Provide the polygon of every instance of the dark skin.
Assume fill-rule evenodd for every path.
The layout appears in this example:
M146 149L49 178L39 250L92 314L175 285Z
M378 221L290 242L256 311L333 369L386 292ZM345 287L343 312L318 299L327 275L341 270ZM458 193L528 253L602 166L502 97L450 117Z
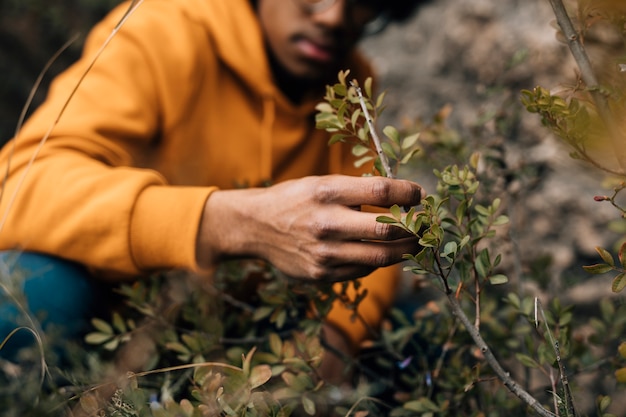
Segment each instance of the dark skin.
M376 221L377 214L358 211L354 208L369 205L381 207L418 205L424 196L422 188L414 182L378 177L358 177L330 175L290 180L270 187L215 191L206 202L204 215L198 233L196 255L200 265L209 266L222 259L245 256L265 259L287 275L299 279L332 282L363 277L378 268L401 262L403 254L415 252L416 241L397 228ZM364 10L346 6L345 0L339 0L328 9L318 13L307 12L295 0L257 0L256 7L261 25L265 34L269 57L276 78L282 91L295 103L308 94L318 94L331 76L335 76L343 59L357 43L364 26L371 18ZM330 355L323 360L321 371L330 382L340 382L344 365L337 357ZM341 351L351 353L346 339L335 329L327 325L324 331L326 340Z

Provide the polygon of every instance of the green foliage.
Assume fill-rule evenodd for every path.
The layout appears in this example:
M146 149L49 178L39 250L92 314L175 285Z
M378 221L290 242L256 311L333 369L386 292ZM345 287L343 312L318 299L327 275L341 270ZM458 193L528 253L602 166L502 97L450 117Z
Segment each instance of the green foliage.
M333 348L322 339L322 323L333 302L342 302L359 319L359 303L366 295L357 279L338 287L291 281L262 261L241 260L224 263L210 280L184 276L159 275L118 289L124 303L107 320L95 319L85 341L99 349L69 366L60 382L41 387L39 379L3 376L0 409L13 409L16 415L45 415L41 410L58 410L72 406L94 416L285 416L314 415L455 416L530 415L530 408L508 392L512 383L495 370L490 354L509 367L511 376L537 399L540 406L566 416L574 415L573 402L584 390L566 379L600 370L594 382L605 381L605 375L626 384L626 344L618 342L626 330L626 305L605 299L591 315L553 297L543 303L517 286L516 273L506 251L509 197L497 187L504 169L492 150L464 140L459 133L444 126L450 109L444 107L431 124L411 126L407 131L389 126L382 128L384 142L379 140L373 124L383 110L383 96L373 97L371 79L364 82L362 91L356 81L347 82L348 72L341 72L337 84L328 87L324 102L318 106L317 126L332 133L330 143L352 142L357 167L371 162L377 174L395 176L399 167L426 153L442 164L433 169L437 189L423 200L421 209L393 207L377 220L402 229L419 240L421 250L406 255L406 271L442 294L429 301L393 309L357 359L345 358L352 371L353 390L343 390L323 380L318 370L323 353ZM597 163L589 151L597 114L584 98L559 97L540 87L521 93L528 111L539 113L545 125L575 148L575 156ZM614 258L608 250L597 248L603 262L586 268L591 273L614 272L613 291L624 289L624 244ZM593 392L597 415L610 417L611 397ZM22 373L36 361L38 354L23 353ZM133 372L118 366L140 358ZM596 87L592 90L616 98L612 89ZM615 199L619 186L612 197L601 198L619 208ZM487 348L477 344L475 333L488 342ZM39 402L24 395L39 391ZM469 328L461 318L461 314L472 319ZM15 407L16 395L27 407Z

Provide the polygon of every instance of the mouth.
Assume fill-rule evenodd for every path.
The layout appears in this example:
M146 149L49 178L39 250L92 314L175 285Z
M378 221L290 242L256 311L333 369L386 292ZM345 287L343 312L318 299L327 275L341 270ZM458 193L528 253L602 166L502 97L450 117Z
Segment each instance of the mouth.
M327 42L322 42L305 37L299 36L294 39L294 43L301 56L307 60L325 64L332 62L336 59L337 49L335 45Z

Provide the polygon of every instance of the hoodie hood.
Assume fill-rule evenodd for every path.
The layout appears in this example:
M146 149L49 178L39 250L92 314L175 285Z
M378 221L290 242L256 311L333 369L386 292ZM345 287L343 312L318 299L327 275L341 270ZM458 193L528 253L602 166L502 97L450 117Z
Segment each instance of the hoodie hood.
M276 90L273 82L265 47L262 31L255 11L250 0L194 0L189 2L191 19L195 19L209 30L208 35L212 41L221 60L236 73L237 73L249 88L262 96L275 94ZM250 71L251 66L255 71Z

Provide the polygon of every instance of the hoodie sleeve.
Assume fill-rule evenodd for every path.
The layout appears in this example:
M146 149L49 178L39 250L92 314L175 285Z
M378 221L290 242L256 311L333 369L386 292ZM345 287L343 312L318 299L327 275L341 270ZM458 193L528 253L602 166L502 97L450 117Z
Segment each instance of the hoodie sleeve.
M157 171L141 168L140 158L149 152L159 138L163 115L161 91L163 78L151 61L160 48L175 48L167 43L184 40L160 39L162 25L175 24L176 13L156 13L146 4L122 28L90 69L66 107L70 95L127 7L123 5L95 28L87 40L83 57L52 84L47 100L35 113L16 138L5 147L0 155L0 169L9 171L0 206L0 247L45 252L85 264L95 269L123 275L134 275L159 268L177 268L196 269L195 252L196 235L204 204L213 188L172 186Z

